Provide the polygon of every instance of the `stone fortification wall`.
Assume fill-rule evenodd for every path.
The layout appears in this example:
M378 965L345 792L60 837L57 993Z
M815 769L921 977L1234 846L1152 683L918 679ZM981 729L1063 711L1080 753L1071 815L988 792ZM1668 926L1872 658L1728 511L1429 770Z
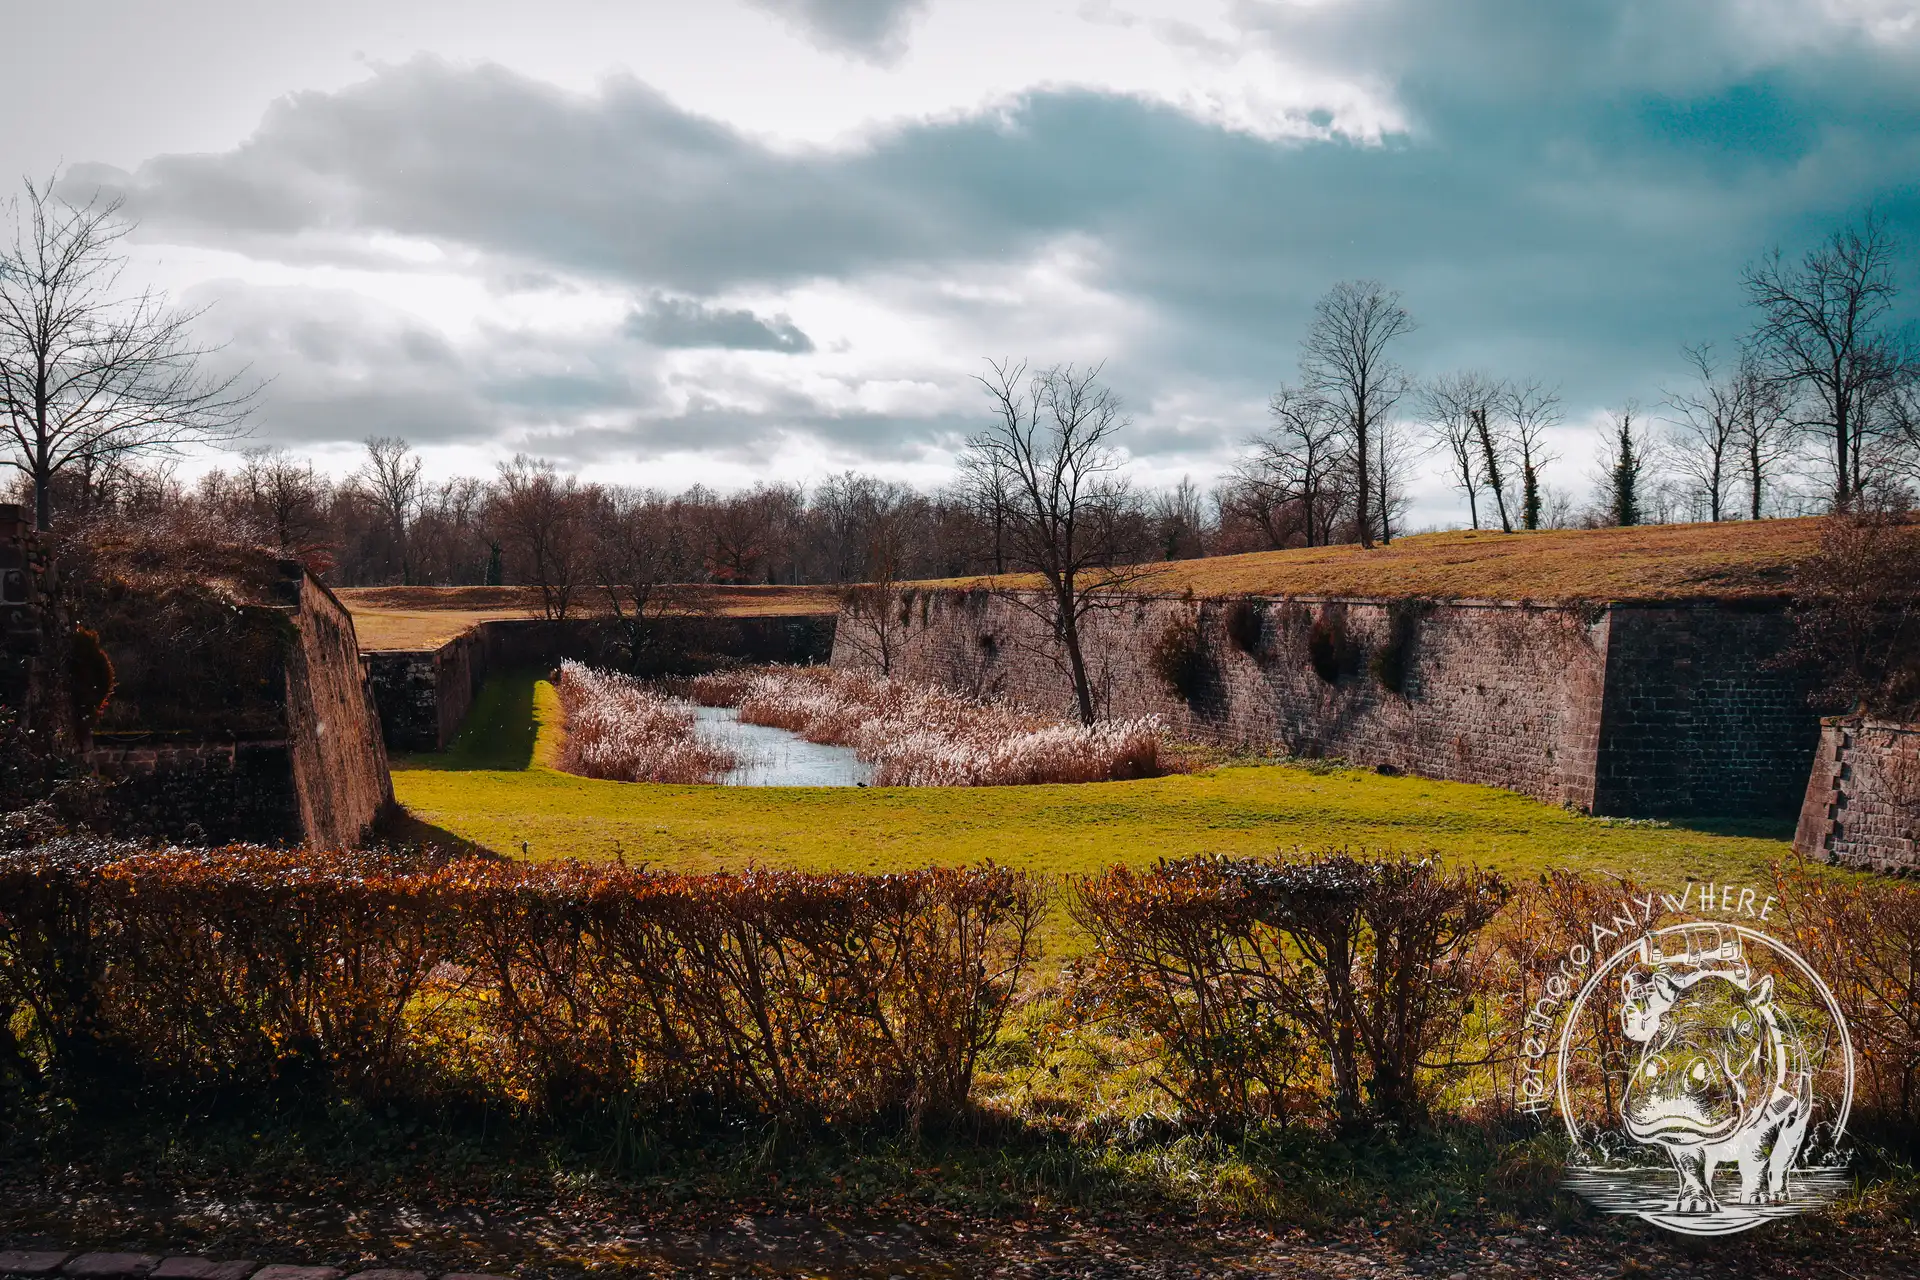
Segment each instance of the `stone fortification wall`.
M490 671L549 667L569 658L595 664L624 663L611 625L599 618L554 622L538 619L485 620L434 650L368 652L371 689L387 747L397 751L429 751L444 748L454 737ZM689 674L729 662L821 662L831 655L835 623L834 615L777 615L767 616L669 617L653 623L656 660L649 665L660 674Z
M1785 635L1778 611L1675 605L1655 609L1492 602L1301 598L1201 600L1138 596L1090 617L1084 646L1102 715L1158 715L1179 733L1444 779L1499 785L1547 801L1607 814L1644 815L1695 812L1790 812L1812 750L1814 722L1793 682L1759 665ZM1044 620L1009 594L970 590L903 595L895 674L1070 713L1072 688ZM848 620L834 650L837 665L870 666L876 646Z
M1819 747L1806 789L1795 839L1795 851L1808 858L1870 869L1910 871L1920 869L1920 724L1880 721L1859 717L1834 717L1822 721Z
M142 629L140 601L118 598L119 607L99 618L102 644L117 668L138 674L127 700L116 705L87 752L91 767L118 783L112 794L132 833L193 842L239 840L338 847L359 842L393 799L386 757L349 612L296 561L282 561L266 597L256 603L173 615L162 642ZM201 650L190 688L165 692L168 655Z
M115 784L113 798L128 834L159 837L191 844L241 842L276 844L300 838L302 812L289 743L285 737L246 738L212 741L196 736L118 732L96 735L87 755L94 772Z
M1791 641L1792 624L1780 600L1610 605L1607 611L1608 661L1594 812L1625 815L1744 814L1791 817L1803 791L1819 731L1818 717L1809 709L1804 675L1771 662Z
M289 746L304 844L325 848L346 847L358 843L395 800L377 713L350 614L327 589L295 562L286 562L297 642L289 647L286 664L286 698Z

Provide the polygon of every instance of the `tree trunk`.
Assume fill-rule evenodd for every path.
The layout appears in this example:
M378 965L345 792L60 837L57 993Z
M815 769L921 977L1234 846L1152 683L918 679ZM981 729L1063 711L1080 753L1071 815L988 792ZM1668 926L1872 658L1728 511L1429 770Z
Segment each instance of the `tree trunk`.
M1091 726L1096 718L1092 692L1079 634L1072 595L1069 591L1065 593L1056 593L1056 608L1059 616L1058 631L1067 655L1079 713L1083 725Z

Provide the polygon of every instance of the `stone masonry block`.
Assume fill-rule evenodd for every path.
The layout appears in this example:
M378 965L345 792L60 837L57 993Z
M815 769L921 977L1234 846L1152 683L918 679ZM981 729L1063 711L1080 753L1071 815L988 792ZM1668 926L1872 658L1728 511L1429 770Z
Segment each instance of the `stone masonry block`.
M68 1251L4 1250L0 1252L0 1274L11 1276L46 1276L55 1273L71 1255Z
M152 1273L148 1280L246 1280L260 1266L256 1261L244 1260L216 1261L205 1257L189 1256L166 1257Z
M122 1280L126 1278L146 1276L156 1268L160 1260L157 1255L111 1252L94 1252L80 1255L67 1263L61 1270L62 1274L80 1280Z
M339 1269L322 1266L269 1265L256 1272L251 1280L339 1280L343 1274Z

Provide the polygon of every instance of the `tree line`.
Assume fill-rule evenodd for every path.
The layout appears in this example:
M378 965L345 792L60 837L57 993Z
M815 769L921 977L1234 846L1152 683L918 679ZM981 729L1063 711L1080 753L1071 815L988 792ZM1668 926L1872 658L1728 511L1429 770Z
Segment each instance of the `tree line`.
M373 437L353 475L335 480L282 450L252 449L189 486L173 480L165 461L185 448L239 440L263 390L242 375L212 375L193 330L200 313L171 307L157 292L120 290L127 222L114 202L65 203L48 181L12 202L13 241L0 247L0 440L43 529L169 502L303 560L339 585L535 583L561 613L601 559L645 554L658 581L851 582L1032 570L1070 597L1087 569L1254 550L1389 542L1406 531L1409 484L1432 461L1460 493L1471 525L1505 530L1763 516L1904 503L1920 480L1920 341L1896 323L1901 248L1880 216L1868 212L1793 260L1774 250L1742 275L1753 324L1733 348L1685 347L1689 378L1646 409L1628 402L1607 413L1585 503L1545 478L1564 411L1557 389L1540 379L1461 370L1416 379L1397 354L1416 324L1396 292L1375 281L1342 281L1320 299L1298 353L1297 374L1272 395L1265 426L1247 437L1232 469L1207 493L1188 480L1158 491L1124 480L1126 415L1096 367L990 362L981 432L966 445L955 484L931 493L857 473L724 495L699 485L676 494L588 483L539 458L515 457L490 475L430 482L405 440Z

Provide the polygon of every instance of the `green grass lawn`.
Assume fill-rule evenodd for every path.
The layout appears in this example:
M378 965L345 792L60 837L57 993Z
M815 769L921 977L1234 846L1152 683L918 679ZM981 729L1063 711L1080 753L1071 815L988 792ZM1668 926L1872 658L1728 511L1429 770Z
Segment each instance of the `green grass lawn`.
M594 859L617 857L676 871L700 872L759 864L808 870L880 871L984 859L1049 873L1091 871L1111 864L1206 852L1265 853L1296 847L1428 851L1521 876L1557 866L1630 875L1654 884L1766 876L1769 862L1791 855L1783 824L1630 824L1585 818L1499 789L1344 769L1322 770L1274 764L1231 765L1193 774L1119 783L979 788L755 788L617 783L576 777L549 767L558 732L558 703L550 684L528 677L496 677L484 688L458 740L446 751L395 760L395 793L415 819L503 854Z

